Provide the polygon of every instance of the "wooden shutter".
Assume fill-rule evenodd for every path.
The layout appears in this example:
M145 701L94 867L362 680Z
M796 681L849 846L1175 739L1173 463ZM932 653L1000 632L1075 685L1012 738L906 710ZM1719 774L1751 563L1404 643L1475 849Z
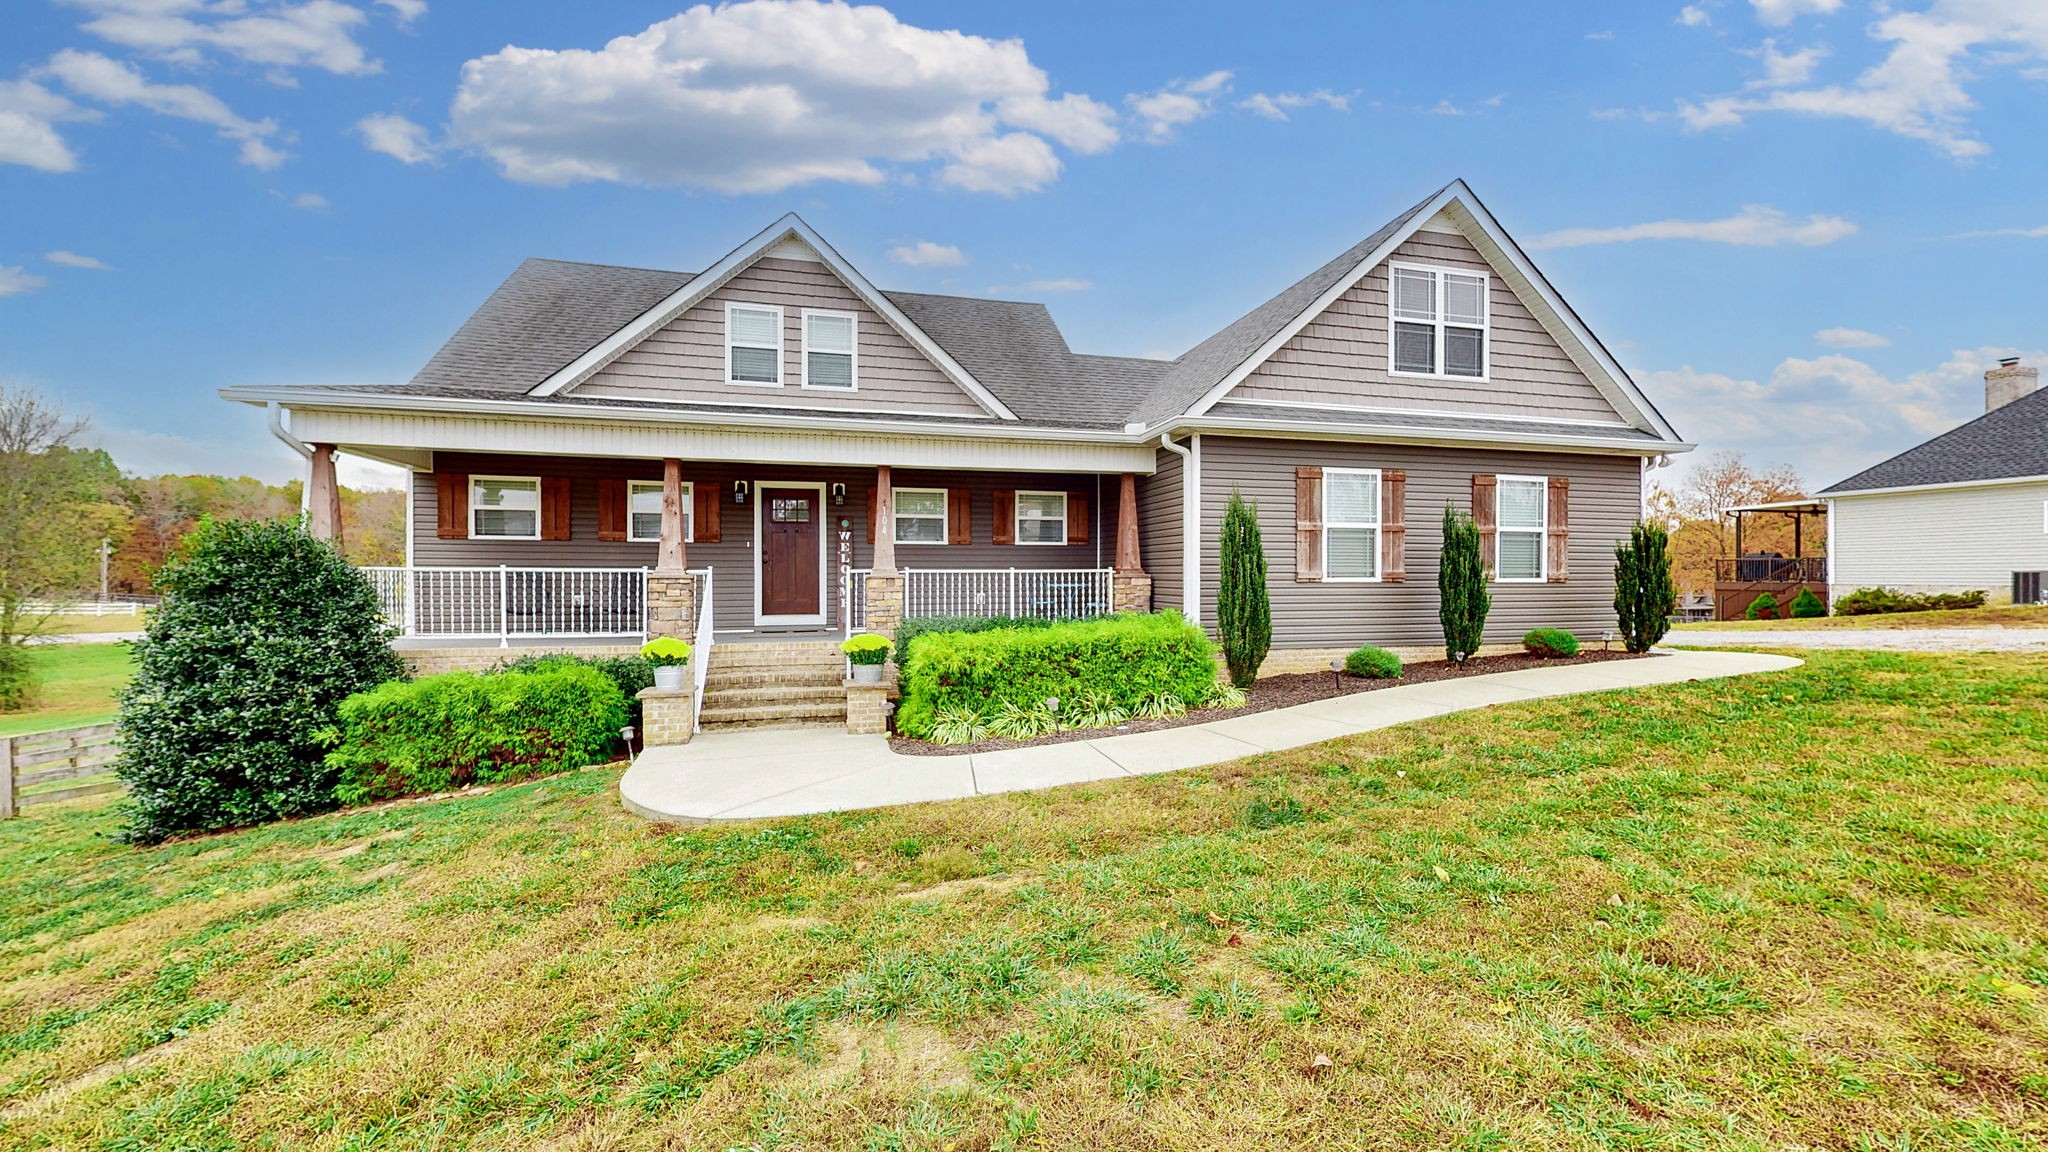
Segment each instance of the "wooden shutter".
M437 502L437 537L443 539L467 539L469 535L469 479L467 474L436 472Z
M1497 565L1496 481L1494 474L1475 474L1472 479L1472 515L1480 537L1482 569L1490 580L1493 576Z
M623 542L628 540L628 483L625 479L603 478L598 481L598 540L609 542Z
M879 487L871 484L866 491L866 508L867 542L872 545L877 541L877 520L879 505Z
M571 539L571 483L568 477L542 477L540 483L541 525L541 539L548 541L565 541Z
M1384 470L1381 479L1381 499L1382 579L1388 582L1405 582L1405 472L1400 470Z
M994 506L992 543L999 545L1015 545L1015 527L1016 495L1014 490L996 489L993 495Z
M1091 523L1090 514L1090 502L1088 494L1081 492L1070 492L1067 497L1066 512L1067 543L1071 545L1084 545L1089 543Z
M1569 477L1551 476L1548 481L1547 537L1549 582L1563 583L1568 581Z
M955 488L947 491L948 527L948 545L972 545L971 505L971 495L969 489Z
M692 490L692 521L690 541L700 543L717 543L722 539L721 520L721 491L717 483L695 481Z
M1296 467L1295 504L1296 542L1296 581L1301 582L1319 582L1323 579L1324 561L1323 473L1321 467Z

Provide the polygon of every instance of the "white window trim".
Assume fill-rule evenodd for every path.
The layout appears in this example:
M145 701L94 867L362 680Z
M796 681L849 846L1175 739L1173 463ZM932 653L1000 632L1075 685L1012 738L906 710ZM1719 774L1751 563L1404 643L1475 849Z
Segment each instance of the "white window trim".
M633 520L632 496L636 490L652 490L660 493L666 484L662 480L628 480L627 485L627 498L626 513L628 542L647 543L660 543L659 533L651 537L634 535ZM693 482L683 482L680 487L683 519L685 528L684 537L685 542L694 542Z
M725 305L724 363L726 383L748 387L781 388L786 371L784 359L784 346L786 339L784 310L781 305L753 303L742 301L728 301ZM771 346L757 343L739 343L734 340L733 313L735 309L770 312L775 316L776 339L772 347L775 354L776 379L772 382L737 379L733 376L731 352L735 347L752 348L766 348Z
M801 350L799 383L801 388L834 393L850 393L859 391L859 357L858 353L859 317L857 313L840 310L804 309L801 313ZM845 318L850 324L849 363L849 376L851 383L845 387L811 384L809 380L810 320L813 316Z
M1386 289L1387 333L1387 372L1392 376L1407 378L1480 383L1490 382L1491 363L1494 341L1491 331L1491 274L1480 270L1403 261L1388 261L1387 266ZM1481 370L1478 376L1453 375L1443 371L1446 326L1472 329L1473 325L1449 322L1445 317L1443 278L1446 273L1482 279L1481 320L1477 326L1481 333ZM1396 317L1394 273L1397 268L1430 273L1436 278L1435 320L1427 322ZM1434 363L1439 371L1428 373L1397 370L1395 336L1397 323L1420 324L1429 322L1434 332Z
M1071 535L1069 494L1062 491L1030 490L1017 490L1014 495L1017 499L1013 508L1013 539L1018 546L1065 546ZM1046 496L1057 497L1060 502L1060 522L1062 530L1057 541L1026 541L1021 529L1024 522L1022 498L1026 496Z
M1379 506L1383 497L1381 469L1339 468L1324 468L1321 482L1323 486L1321 498L1324 517L1323 528L1322 579L1328 583L1380 583L1383 578L1382 555L1384 526L1384 509ZM1369 528L1374 530L1373 574L1369 576L1333 577L1328 572L1330 531L1334 528L1358 529ZM1338 521L1333 518L1329 494L1329 478L1332 474L1369 476L1376 492L1375 507L1379 514L1374 522Z
M891 533L897 546L944 546L950 541L950 493L944 488L892 487L891 498L892 518ZM939 496L941 510L938 517L941 527L940 538L935 541L904 540L900 537L899 522L903 516L896 498L905 493L932 494ZM931 516L913 515L914 519L930 520Z
M1494 582L1517 584L1538 584L1548 582L1548 476L1504 475L1497 474L1495 478L1495 502L1494 517L1496 537ZM1508 528L1502 525L1499 513L1500 503L1500 485L1511 482L1536 483L1540 491L1537 505L1540 515L1540 524L1534 528ZM1520 534L1534 534L1537 538L1538 575L1532 577L1504 577L1499 574L1499 536L1509 532Z
M545 512L541 478L537 476L519 476L471 474L468 479L468 538L474 540L541 540ZM531 483L534 487L535 497L535 510L534 531L529 535L481 534L476 531L476 515L480 508L477 499L477 484L484 481L515 482Z

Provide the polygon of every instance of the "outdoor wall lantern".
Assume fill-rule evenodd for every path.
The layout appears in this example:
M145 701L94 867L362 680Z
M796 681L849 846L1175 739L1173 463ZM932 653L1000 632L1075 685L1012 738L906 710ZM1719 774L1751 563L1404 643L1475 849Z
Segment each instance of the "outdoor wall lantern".
M745 505L748 497L748 482L744 480L735 480L733 486L733 500L736 505Z
M846 499L846 485L842 483L833 483L830 487L830 498L833 506L843 506Z

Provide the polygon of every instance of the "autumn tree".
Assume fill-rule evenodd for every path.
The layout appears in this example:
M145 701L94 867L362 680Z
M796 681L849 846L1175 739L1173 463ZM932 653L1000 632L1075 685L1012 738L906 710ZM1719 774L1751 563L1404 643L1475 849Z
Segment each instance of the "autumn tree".
M1807 494L1805 482L1791 466L1780 464L1764 472L1751 469L1740 452L1718 452L1690 470L1673 486L1653 483L1648 500L1650 518L1667 526L1674 584L1683 591L1708 591L1714 586L1714 560L1734 555L1734 526L1727 510L1737 507L1799 498ZM1750 550L1792 553L1793 528L1789 517L1756 517L1745 531L1744 547ZM1814 555L1823 551L1824 541L1806 541L1806 550Z

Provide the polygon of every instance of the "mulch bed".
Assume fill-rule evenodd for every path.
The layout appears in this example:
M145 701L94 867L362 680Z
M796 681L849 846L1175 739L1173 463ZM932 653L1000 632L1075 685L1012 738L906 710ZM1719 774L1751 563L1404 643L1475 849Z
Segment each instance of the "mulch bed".
M1342 672L1295 673L1262 678L1247 690L1247 705L1238 709L1194 709L1178 717L1162 719L1133 719L1115 727L1065 730L1030 740L994 738L968 744L943 745L892 735L891 750L906 755L947 756L1084 740L1198 724L1372 690L1545 666L1561 666L1646 658L1621 651L1593 650L1568 658L1543 658L1525 653L1470 658L1461 664L1440 660L1407 664L1398 679L1369 679Z

